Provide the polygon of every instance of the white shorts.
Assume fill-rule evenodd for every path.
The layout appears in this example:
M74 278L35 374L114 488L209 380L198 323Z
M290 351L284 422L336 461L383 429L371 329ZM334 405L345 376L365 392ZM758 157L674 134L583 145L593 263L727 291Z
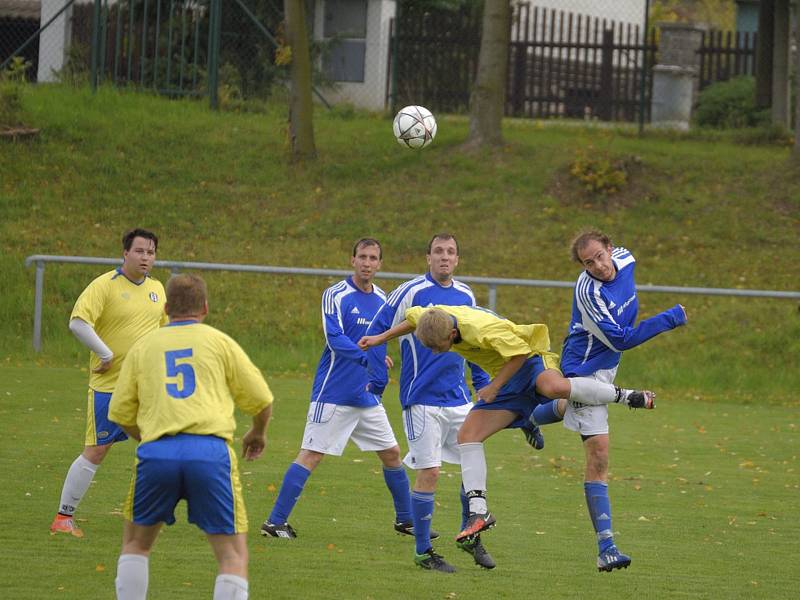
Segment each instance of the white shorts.
M585 436L593 435L608 434L609 430L608 421L608 405L586 405L573 403L568 401L564 417L564 427ZM616 367L612 369L599 370L593 374L585 377L612 384L617 371Z
M417 470L441 466L442 461L454 464L460 464L460 454L457 437L459 430L472 407L472 402L454 407L441 407L422 405L415 405L403 410L403 422L410 449L403 462L410 468Z
M309 409L301 448L329 455L341 456L349 440L353 441L361 451L379 451L388 449L398 445L383 405L367 407L358 407L312 402Z

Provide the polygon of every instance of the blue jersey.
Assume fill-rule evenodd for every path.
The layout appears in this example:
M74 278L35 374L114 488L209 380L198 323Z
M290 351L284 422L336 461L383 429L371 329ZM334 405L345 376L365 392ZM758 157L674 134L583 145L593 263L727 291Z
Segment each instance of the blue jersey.
M435 354L421 344L412 333L399 338L401 351L400 398L403 409L415 404L442 406L458 406L471 402L471 396L465 380L465 360L454 352ZM434 280L429 273L402 284L391 293L387 301L375 317L368 331L369 336L379 334L404 320L406 310L413 306L447 305L454 306L475 306L475 298L469 286L453 279L451 286L445 287ZM370 389L376 393L381 394L389 380L384 360L386 353L385 344L368 350L370 377ZM489 384L489 376L479 367L470 363L474 388L479 389Z
M312 389L311 401L315 402L364 407L380 404L379 398L367 391L368 375L366 354L357 346L358 340L365 335L373 318L386 299L385 293L374 284L372 293L363 292L348 278L326 289L322 297L322 321L326 344L319 362Z
M620 247L612 250L612 259L616 269L616 276L612 281L606 282L596 279L585 271L579 276L574 291L571 322L563 347L561 362L561 370L565 376L576 376L589 375L601 369L611 369L618 366L622 352L638 345L661 333L686 323L684 311L678 305L653 317L644 320L634 325L638 312L638 302L634 277L635 259L626 249Z

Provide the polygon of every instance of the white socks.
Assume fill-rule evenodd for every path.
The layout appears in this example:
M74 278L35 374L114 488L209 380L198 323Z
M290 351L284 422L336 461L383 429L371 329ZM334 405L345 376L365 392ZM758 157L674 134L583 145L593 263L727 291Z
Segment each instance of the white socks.
M459 444L461 456L461 461L462 481L465 492L469 495L470 492L475 490L485 492L487 488L487 468L483 443L479 442L473 442L471 443ZM469 499L469 510L473 513L487 513L487 506L485 497L473 497Z
M214 590L213 600L247 600L248 596L248 581L241 577L229 574L220 574L216 579Z
M600 405L614 403L617 397L617 391L615 386L611 384L601 382L593 378L581 377L568 377L571 386L571 390L569 400L575 402L586 405Z
M136 554L121 554L118 561L117 576L115 582L116 586L117 600L145 600L147 595L148 581L148 557Z
M63 485L58 513L72 516L83 497L88 489L99 466L92 463L81 454L75 460L69 469Z

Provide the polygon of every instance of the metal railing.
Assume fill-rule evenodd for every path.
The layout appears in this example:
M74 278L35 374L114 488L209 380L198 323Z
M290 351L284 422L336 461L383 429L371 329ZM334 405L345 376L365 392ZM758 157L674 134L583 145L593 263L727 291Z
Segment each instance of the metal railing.
M169 269L174 274L184 270L225 271L286 275L325 276L345 277L352 274L352 270L329 269L195 262L171 261L163 261L157 260L154 267ZM35 296L33 346L38 353L41 349L41 329L45 263L57 263L118 266L122 263L121 259L92 257L45 255L31 255L26 258L25 267L36 266L35 281ZM683 294L793 299L800 299L800 291L784 291L648 285L638 285L637 292L675 293ZM458 276L458 280L466 283L484 285L488 286L488 308L495 310L498 286L511 286L557 288L574 288L574 282L566 281L484 277L476 276ZM420 273L379 272L377 278L381 279L410 280Z

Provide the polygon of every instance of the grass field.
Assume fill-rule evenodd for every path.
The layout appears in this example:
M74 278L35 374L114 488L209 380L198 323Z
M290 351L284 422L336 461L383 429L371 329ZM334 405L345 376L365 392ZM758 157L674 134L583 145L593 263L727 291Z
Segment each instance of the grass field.
M492 572L481 571L452 542L460 517L458 469L446 468L438 491L434 527L443 534L436 547L460 569L454 576L422 571L412 563L413 541L391 531L393 512L376 457L350 447L341 459L328 458L312 476L291 519L300 536L292 541L262 538L255 533L275 499L284 470L296 454L306 412L309 379L279 376L270 380L277 397L267 455L260 461L241 465L251 527L251 598L445 599L456 598L761 598L773 600L795 598L800 574L793 566L800 534L798 519L800 421L796 407L674 398L671 389L662 390L658 410L647 412L612 407L611 495L617 543L635 559L630 569L602 575L594 569L595 544L582 495L582 450L576 437L557 425L545 430L547 445L541 453L528 448L519 432L503 432L488 442L490 501L500 524L483 538L500 566ZM84 424L84 373L72 368L0 367L0 455L2 459L2 597L9 600L106 598L112 595L122 527L120 508L128 488L133 448L128 442L115 449L102 467L78 513L86 538L51 537L47 530L58 500L64 473L79 450ZM200 531L187 524L181 508L176 525L164 530L151 559L151 599L209 597L215 574L215 563ZM386 405L397 432L401 432L395 389L389 391Z
M465 117L440 115L438 139L423 152L404 151L392 140L389 117L335 109L314 114L320 161L300 167L287 161L286 107L277 102L258 113L209 112L204 104L116 91L41 86L25 89L26 122L43 130L35 142L0 146L0 340L0 451L1 599L111 597L133 446L121 445L105 462L79 512L85 539L50 538L47 531L65 475L83 440L86 352L65 327L76 296L102 269L86 266L49 266L46 274L42 354L31 351L34 270L23 267L30 254L120 256L119 237L130 226L150 227L161 235L159 259L345 269L353 240L375 235L384 243L384 270L418 273L425 269L424 249L432 233L449 229L461 239L461 260L457 274L574 281L578 271L567 255L569 238L583 226L601 227L636 254L639 283L686 286L796 290L800 279L800 173L790 167L787 147L737 144L734 135L648 133L640 139L628 131L506 120L503 150L468 154L459 149L468 131ZM795 598L800 576L796 563L800 506L798 463L800 315L796 301L653 294L639 296L642 318L681 301L687 306L690 324L625 355L618 382L654 388L661 402L655 412L612 410L612 496L617 542L635 558L631 569L607 575L594 570L595 545L582 494L582 450L576 437L557 426L549 428L544 452L530 451L519 433L501 434L489 442L490 499L500 523L484 540L500 566L493 572L479 572L451 541L459 521L459 473L449 468L440 485L434 526L444 535L438 549L460 569L454 577L420 571L412 563L413 541L393 534L391 505L376 459L350 449L342 459L327 460L314 475L291 520L301 537L291 543L250 535L252 598L709 598ZM254 533L275 499L284 470L296 454L308 401L311 374L320 351L319 299L329 279L207 273L212 308L208 322L235 336L267 375L278 397L267 458L242 467ZM199 532L182 522L164 533L151 562L151 598L208 598L214 577L214 562ZM569 322L570 290L500 288L497 310L515 321L548 323L556 348ZM575 155L586 152L631 164L626 189L610 197L587 194L568 175ZM385 404L402 440L395 388L389 388ZM487 288L474 287L479 304L487 302ZM378 281L389 291L397 282Z

